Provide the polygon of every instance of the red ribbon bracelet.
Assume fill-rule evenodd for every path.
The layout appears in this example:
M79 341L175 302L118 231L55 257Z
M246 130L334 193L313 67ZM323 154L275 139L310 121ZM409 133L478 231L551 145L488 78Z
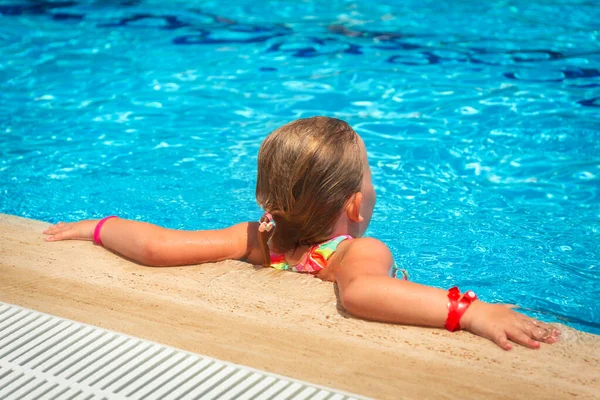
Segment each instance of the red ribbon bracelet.
M458 287L452 287L448 292L448 316L445 325L445 327L448 331L453 332L461 329L460 324L460 320L465 312L473 301L477 300L476 294L472 291L467 291L459 301L460 293Z

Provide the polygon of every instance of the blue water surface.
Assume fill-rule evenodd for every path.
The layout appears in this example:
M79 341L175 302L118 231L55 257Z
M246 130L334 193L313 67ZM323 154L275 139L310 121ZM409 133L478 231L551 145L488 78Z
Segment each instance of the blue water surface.
M345 119L363 136L368 148L379 202L368 234L387 242L400 266L409 270L414 281L445 288L455 285L476 291L485 301L517 303L545 321L558 321L589 332L600 333L600 10L596 0L390 1L155 1L37 1L11 0L0 2L0 212L53 222L116 215L183 229L217 228L261 216L254 198L257 150L263 138L276 127L299 117L326 115Z

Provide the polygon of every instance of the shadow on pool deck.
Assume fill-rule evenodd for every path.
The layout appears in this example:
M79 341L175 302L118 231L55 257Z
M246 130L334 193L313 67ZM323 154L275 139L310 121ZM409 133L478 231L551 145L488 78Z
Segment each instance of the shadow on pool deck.
M563 327L562 341L554 345L545 345L538 351L517 347L511 352L504 352L488 341L464 332L452 334L445 331L368 322L343 316L337 309L333 285L305 275L255 268L242 262L225 262L185 267L153 268L137 265L88 242L71 241L48 243L42 239L46 223L0 214L0 300L162 343L190 351L319 384L372 397L386 399L411 398L600 398L600 337Z

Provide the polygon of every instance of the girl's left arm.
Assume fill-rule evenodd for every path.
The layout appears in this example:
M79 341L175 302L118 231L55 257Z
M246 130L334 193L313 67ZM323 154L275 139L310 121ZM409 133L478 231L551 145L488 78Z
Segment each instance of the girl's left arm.
M369 237L351 240L337 265L332 265L338 287L342 305L349 313L362 318L383 322L443 328L448 315L448 291L390 277L388 273L393 261L390 250L380 241ZM486 303L477 299L466 311L460 323L463 328L473 333L491 340L505 350L511 350L510 340L530 348L540 348L540 342L552 343L557 342L559 331L551 326L514 311L505 305Z
M142 264L153 266L169 266L186 265L220 261L226 259L247 260L252 262L255 257L257 224L250 222L240 223L224 229L197 231L187 231L168 229L147 223L117 218L113 218L106 221L102 227L100 235L103 246L127 258ZM93 234L98 220L87 220L71 223L59 223L48 228L44 233L48 235L46 241L73 240L93 240Z

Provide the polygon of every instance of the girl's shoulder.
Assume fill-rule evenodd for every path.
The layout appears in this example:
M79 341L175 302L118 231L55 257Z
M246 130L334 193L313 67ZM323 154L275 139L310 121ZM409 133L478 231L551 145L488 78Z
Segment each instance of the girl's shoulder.
M358 269L367 269L373 272L383 273L387 274L394 262L392 254L386 244L376 238L365 237L349 240L345 240L338 246L338 250L331 258L328 267L319 277L326 280L336 280L337 275L341 269L345 269L358 267Z
M383 262L393 263L393 257L391 252L387 245L378 239L369 237L364 237L347 241L346 250L344 253L344 261L376 260Z

